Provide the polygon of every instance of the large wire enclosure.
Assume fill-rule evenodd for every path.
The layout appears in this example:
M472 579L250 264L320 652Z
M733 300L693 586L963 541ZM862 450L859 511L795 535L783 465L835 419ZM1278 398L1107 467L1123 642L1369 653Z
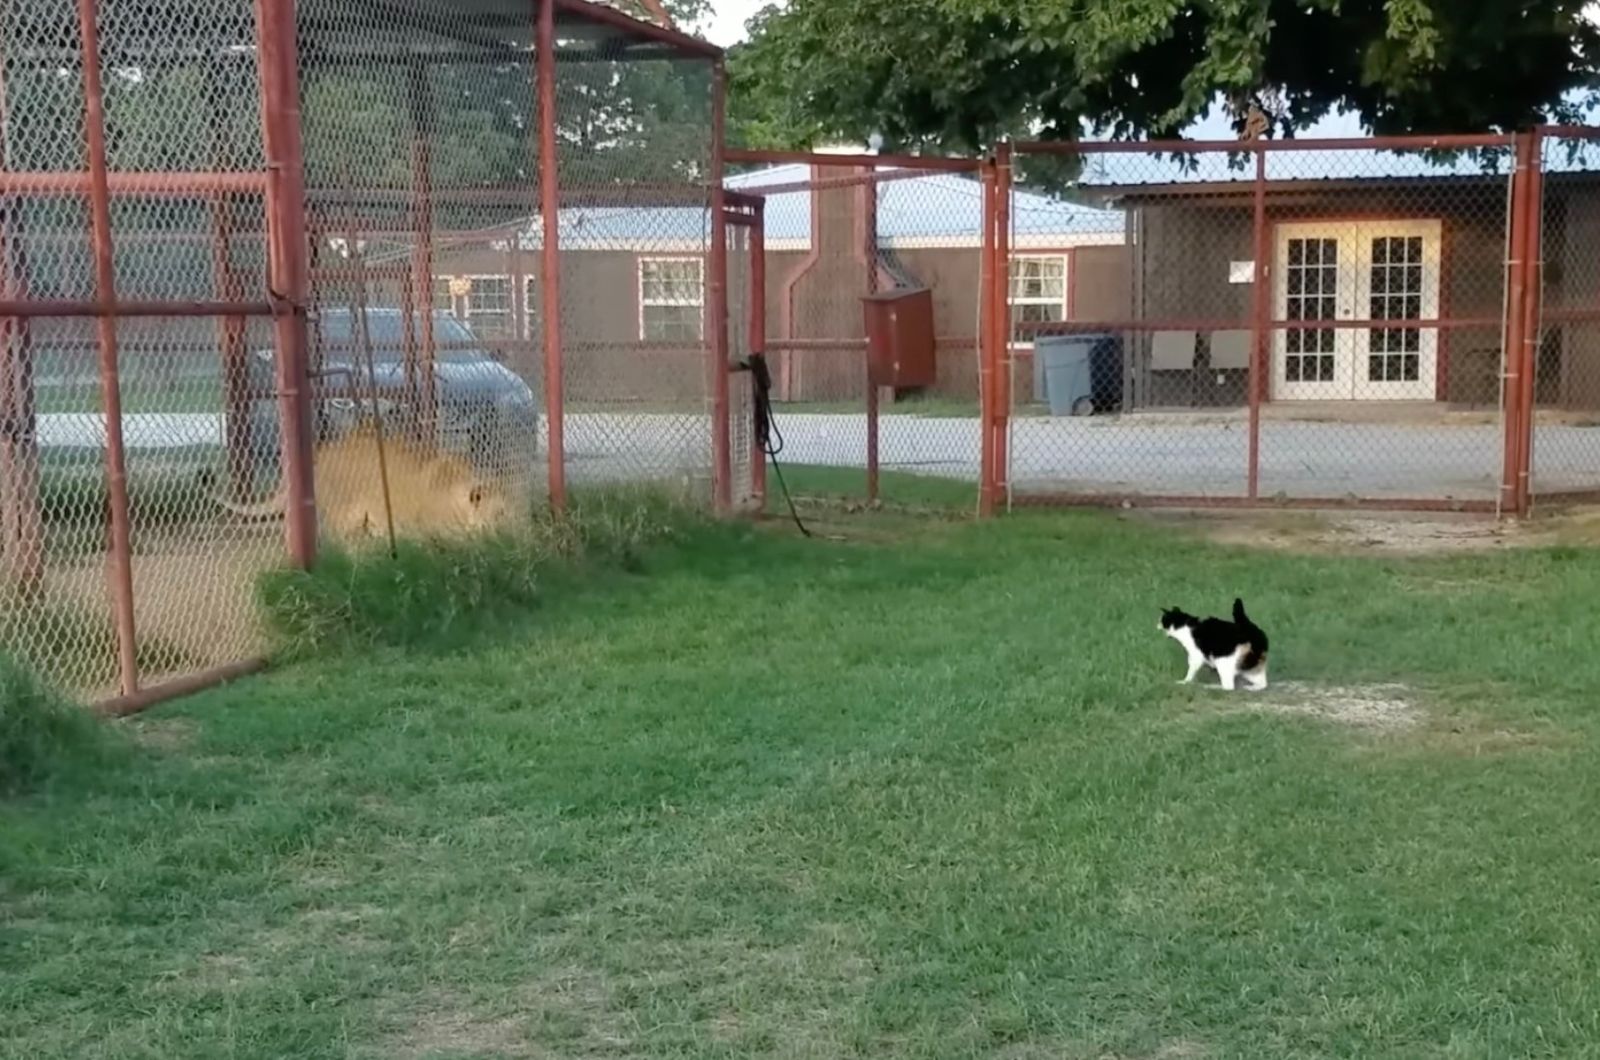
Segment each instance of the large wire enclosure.
M124 710L180 685L248 668L264 648L252 604L255 577L275 563L311 564L319 548L381 546L401 538L517 526L576 491L648 480L705 503L731 503L727 391L714 367L728 358L720 201L721 52L677 31L582 1L437 3L426 0L82 0L15 0L0 12L0 472L0 648L73 692Z

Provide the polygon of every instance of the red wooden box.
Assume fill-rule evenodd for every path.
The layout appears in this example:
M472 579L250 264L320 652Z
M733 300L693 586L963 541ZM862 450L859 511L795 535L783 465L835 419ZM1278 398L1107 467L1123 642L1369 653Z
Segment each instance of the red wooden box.
M931 387L936 383L936 372L932 293L928 288L897 289L866 296L863 300L867 345L869 381L876 385L895 388Z

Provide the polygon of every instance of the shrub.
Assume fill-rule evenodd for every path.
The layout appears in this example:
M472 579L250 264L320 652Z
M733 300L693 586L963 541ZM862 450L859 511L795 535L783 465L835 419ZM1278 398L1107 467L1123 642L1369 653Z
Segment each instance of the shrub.
M69 703L64 697L46 685L31 671L5 655L0 655L0 797L25 793L57 781L78 777L113 763L119 744L103 724L85 708Z
M667 494L642 489L612 490L577 495L565 518L537 517L523 530L463 538L400 541L393 556L382 547L354 551L325 548L313 571L281 569L265 573L259 585L260 601L280 659L380 645L447 645L536 607L549 585L582 566L636 570L648 545L672 536L700 519L691 509Z

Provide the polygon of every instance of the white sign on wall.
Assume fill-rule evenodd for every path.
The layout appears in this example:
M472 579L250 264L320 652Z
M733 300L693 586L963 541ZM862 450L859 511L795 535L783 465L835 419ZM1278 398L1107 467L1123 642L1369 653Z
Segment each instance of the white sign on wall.
M1232 284L1251 284L1254 280L1255 264L1253 260L1244 261L1230 261L1229 265L1228 282Z

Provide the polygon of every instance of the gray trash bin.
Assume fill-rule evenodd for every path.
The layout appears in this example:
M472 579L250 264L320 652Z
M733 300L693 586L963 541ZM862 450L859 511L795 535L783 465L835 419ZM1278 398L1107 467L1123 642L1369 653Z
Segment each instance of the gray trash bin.
M1093 394L1092 361L1094 350L1110 337L1100 334L1040 336L1035 343L1034 354L1038 363L1050 412L1054 416L1081 416L1091 414L1095 409Z

